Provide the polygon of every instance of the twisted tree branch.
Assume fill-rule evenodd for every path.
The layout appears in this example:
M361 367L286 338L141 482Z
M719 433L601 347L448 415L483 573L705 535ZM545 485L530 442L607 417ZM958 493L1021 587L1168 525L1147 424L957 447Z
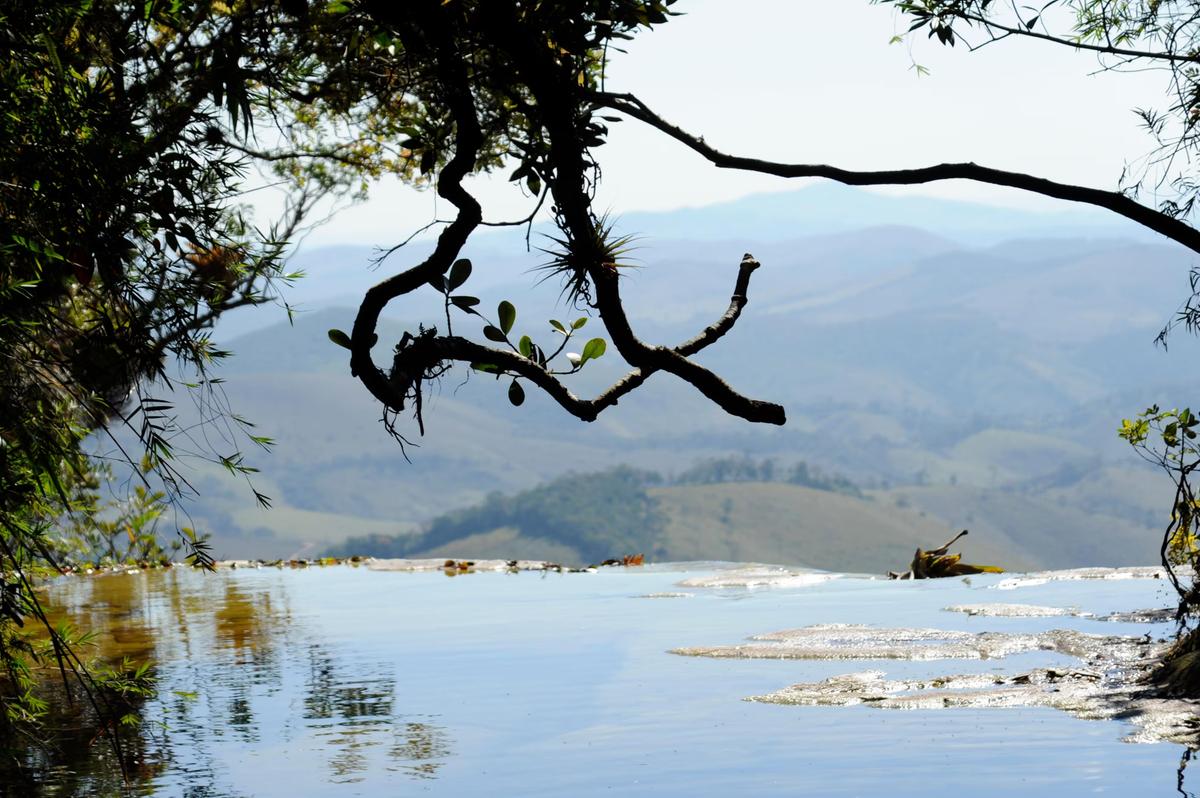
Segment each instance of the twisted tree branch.
M435 249L425 261L370 288L361 303L350 338L352 372L385 407L385 416L403 410L411 399L420 424L422 383L443 374L452 362L483 364L493 373L523 378L542 389L572 415L589 422L660 370L687 381L726 412L755 422L783 424L786 418L782 406L742 396L713 372L687 359L724 336L733 327L747 301L750 276L759 265L749 254L743 258L729 307L723 316L680 347L649 346L635 335L622 305L616 267L611 261L590 204L588 139L589 98L576 79L576 74L522 24L513 9L502 4L486 6L481 13L492 26L504 32L504 51L535 102L528 108L549 144L546 184L555 202L555 213L572 243L572 253L594 289L594 305L618 352L634 368L593 400L577 398L543 363L513 351L497 349L456 336L423 329L416 335L406 334L396 347L390 371L381 370L371 358L379 316L388 302L438 280L449 270L469 236L482 223L481 205L462 187L462 180L474 170L485 139L472 91L467 63L462 58L442 4L427 0L401 11L379 0L368 3L372 14L398 32L407 52L418 52L435 62L446 105L454 120L454 154L438 174L438 193L458 208L458 215L439 236Z
M439 174L437 193L458 208L459 214L439 236L434 252L421 264L386 279L366 291L351 332L351 370L371 393L389 409L396 411L404 409L404 395L397 393L371 358L370 350L377 340L376 329L382 309L393 299L413 291L447 271L471 234L482 220L482 207L462 186L463 179L473 171L484 137L477 118L465 62L460 58L452 40L441 25L435 21L429 24L429 30L440 35L432 47L433 54L445 76L447 102L454 114L456 123L455 152ZM429 46L413 33L403 16L414 10L407 6L403 9L381 2L373 4L373 11L379 18L393 23L408 48L418 50ZM442 12L440 7L425 7L419 11L431 19Z
M583 421L593 422L603 410L618 404L619 399L639 387L657 371L670 371L681 376L728 413L755 422L782 424L786 421L784 409L779 405L748 398L738 393L716 375L685 358L715 342L731 329L746 303L750 276L761 264L748 254L742 260L730 307L720 319L697 336L675 348L641 346L644 356L643 365L634 368L607 389L590 400L579 398L545 367L516 352L491 347L457 336L430 337L415 340L411 345L397 351L391 375L419 375L427 372L447 360L490 365L500 374L523 377L546 392L565 410Z
M749 399L738 393L714 373L689 360L684 353L697 351L723 335L740 313L740 306L711 328L679 349L644 344L634 333L621 300L617 270L599 248L596 233L597 223L591 211L591 200L585 181L588 148L578 121L590 117L585 108L588 98L578 85L573 74L558 67L553 51L544 47L509 15L498 10L494 21L505 29L507 39L515 43L511 54L518 73L535 98L550 142L550 158L555 176L549 182L561 224L570 231L570 238L585 250L575 253L584 264L595 292L594 304L620 355L645 378L656 371L666 371L695 386L702 394L731 414L756 422L782 424L786 421L784 409L777 404ZM753 267L747 267L739 274L738 289L744 291Z
M597 106L610 108L650 125L685 145L719 167L772 174L787 178L810 177L828 178L849 185L914 185L950 179L961 179L1016 188L1054 198L1101 207L1123 216L1196 252L1200 252L1200 231L1179 219L1141 204L1121 193L1061 183L1022 173L1001 170L970 163L945 163L922 168L872 171L854 171L821 164L790 164L726 154L708 145L704 140L666 121L632 94L596 92L592 95Z

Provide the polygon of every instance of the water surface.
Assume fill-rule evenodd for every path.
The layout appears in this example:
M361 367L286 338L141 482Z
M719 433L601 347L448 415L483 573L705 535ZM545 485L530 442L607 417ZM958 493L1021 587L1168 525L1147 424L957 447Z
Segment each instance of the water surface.
M1166 584L1154 579L1055 582L996 591L1000 577L904 583L848 578L777 588L680 588L686 577L712 573L713 566L603 569L600 573L405 573L346 566L303 569L242 569L203 574L183 569L63 580L53 597L86 627L106 628L99 645L159 662L160 696L145 707L145 769L129 794L215 798L437 794L455 796L733 795L1054 796L1094 794L1174 795L1183 746L1121 742L1129 729L1121 722L1081 720L1049 708L885 711L862 707L801 707L746 702L744 698L854 670L883 669L892 679L966 671L1007 674L1073 660L1045 650L970 662L885 661L881 662L709 659L672 655L670 649L736 644L755 634L828 622L983 631L1078 630L1101 634L1167 635L1166 624L1104 622L1088 617L995 617L943 611L944 606L1003 602L1074 608L1097 616L1172 603Z

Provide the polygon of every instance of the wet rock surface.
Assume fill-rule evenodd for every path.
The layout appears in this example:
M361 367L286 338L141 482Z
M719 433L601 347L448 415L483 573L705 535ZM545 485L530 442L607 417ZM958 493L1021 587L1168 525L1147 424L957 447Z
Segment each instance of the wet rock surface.
M1115 568L1103 567L1095 567L1036 572L1009 577L991 586L992 589L1007 590L1040 585L1051 582L1089 580L1136 579L1166 579L1166 571L1160 566L1132 566Z
M808 706L868 706L881 709L914 710L1050 707L1084 719L1122 720L1131 723L1134 730L1123 738L1127 742L1171 741L1194 747L1200 744L1200 701L1158 697L1142 681L1168 647L1164 641L1152 642L1149 635L1139 637L1100 635L1062 629L1035 633L971 632L925 628L881 628L862 625L826 624L756 635L741 645L677 648L672 653L688 656L726 658L828 660L984 660L1033 651L1052 652L1078 659L1078 666L1039 667L1015 675L992 673L950 673L918 678L889 679L883 670L854 671L815 682L794 684L771 693L746 697L752 702ZM957 605L946 609L996 617L1042 617L1048 615L1083 615L1076 611L1050 607L993 604L989 605ZM1143 610L1105 616L1117 620L1155 618L1165 611Z
M1176 620L1176 608L1158 608L1156 609L1142 609L1123 612L1116 612L1096 617L1099 621L1136 623L1168 623Z
M1083 612L1076 608L1066 608L1021 604L1013 604L996 603L992 604L964 604L945 607L943 611L964 613L970 616L1009 617L1023 618L1028 617L1093 617L1091 613Z
M708 575L684 579L677 584L681 587L706 588L781 588L801 587L820 584L843 576L835 573L789 569L775 566L746 566Z
M1199 702L1158 697L1128 679L1131 674L1141 673L1145 660L1095 662L1092 667L1073 669L1038 668L1015 676L1002 677L991 674L955 674L923 679L888 680L882 670L843 674L816 683L796 684L769 694L747 697L748 701L780 704L832 706L864 705L882 709L918 709L1051 707L1084 719L1124 720L1133 723L1134 730L1123 738L1128 742L1152 742L1164 740L1195 746L1200 736L1196 713L1200 712Z
M671 653L687 656L723 658L830 660L875 660L884 659L907 660L992 659L1028 651L1046 650L1086 659L1105 649L1146 648L1139 638L1093 635L1071 630L1055 630L1033 634L993 632L971 632L922 628L896 628L888 629L849 624L823 624L753 636L746 644L720 646L675 648Z

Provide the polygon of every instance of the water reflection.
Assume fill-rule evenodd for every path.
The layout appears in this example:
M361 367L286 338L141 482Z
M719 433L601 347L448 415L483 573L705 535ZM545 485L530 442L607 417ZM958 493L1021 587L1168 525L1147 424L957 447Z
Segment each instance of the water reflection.
M859 623L1015 633L1059 628L1097 632L1099 621L1084 618L1024 619L947 616L942 607L979 602L989 587L969 584L900 585L844 579L787 590L697 589L687 602L647 602L636 597L677 591L680 574L647 572L526 578L495 575L453 580L432 574L376 574L338 569L123 575L62 583L53 592L57 613L80 624L103 623L102 650L148 650L158 663L161 692L141 709L145 721L132 757L145 764L134 785L121 789L107 747L83 735L42 774L47 785L36 791L0 781L0 794L19 796L122 795L209 798L400 795L420 790L455 795L751 795L848 794L928 797L930 752L936 752L937 794L973 793L1041 798L1097 792L1155 796L1200 794L1187 738L1172 738L1174 745L1129 745L1119 742L1132 724L1082 720L1045 709L877 712L811 707L787 709L740 699L797 683L813 683L847 670L847 663L788 660L700 660L669 656L670 648L740 639L751 632L826 623ZM1155 602L1157 585L1130 580L1024 587L1032 604L1080 606L1100 614ZM1040 650L979 664L979 671L1005 675L1037 668L1080 667L1054 652ZM923 679L943 666L897 659L886 664L891 679ZM1130 621L1117 631L1140 637L1146 626Z
M408 722L395 729L394 742L389 754L394 763L390 769L405 772L417 778L430 779L435 778L443 760L450 755L449 741L443 730L438 726L423 722Z
M324 748L328 751L329 769L334 782L360 782L369 762L365 749L381 744L380 726L386 727L392 721L394 680L388 676L373 678L349 677L340 671L334 658L323 645L311 645L308 650L310 665L304 700L304 718L317 737L325 742Z
M98 662L154 662L159 685L158 696L136 708L144 721L124 751L132 781L122 784L112 748L96 735L96 725L60 717L62 731L53 755L26 756L24 779L0 769L0 796L184 795L190 798L233 798L241 794L227 773L229 761L261 745L271 749L271 766L281 760L297 762L297 788L316 762L330 784L356 783L386 772L412 779L432 779L451 752L448 735L427 717L402 715L396 701L396 676L390 665L353 656L317 638L320 634L294 615L284 575L276 572L203 574L178 569L164 572L125 573L63 580L45 595L52 619L97 632L91 652Z
M370 750L387 746L387 771L406 773L416 778L433 778L450 752L448 738L439 727L425 720L414 720L399 716L395 710L396 679L390 667L374 674L357 669L353 673L347 672L327 646L318 643L308 646L309 672L305 687L304 718L315 737L323 741L321 748L327 752L330 780L336 783L361 782L374 762L369 755Z
M1196 798L1196 794L1185 789L1186 772L1189 765L1195 757L1197 749L1190 747L1185 747L1180 759L1177 771L1176 788L1178 793L1185 798Z

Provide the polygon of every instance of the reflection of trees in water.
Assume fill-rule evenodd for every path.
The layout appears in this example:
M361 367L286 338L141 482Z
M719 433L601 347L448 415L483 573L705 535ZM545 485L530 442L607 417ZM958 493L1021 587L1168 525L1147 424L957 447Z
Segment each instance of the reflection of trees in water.
M362 780L369 764L365 749L379 744L376 726L390 724L393 708L394 679L388 677L366 678L354 676L347 678L330 652L319 643L308 646L309 676L305 686L304 718L317 737L325 740L330 750L329 767L334 782L354 782Z
M121 775L123 767L133 783L145 782L160 774L166 765L153 741L137 730L115 727L120 737L120 755L105 736L105 725L76 686L69 698L66 692L74 686L57 681L41 692L48 700L48 714L43 720L45 729L54 731L49 740L25 739L0 740L0 798L30 798L44 793L59 796L112 796L137 794L128 790ZM101 702L110 701L113 711L120 713L137 712L142 708L143 699L100 696Z
M260 743L262 719L256 706L262 694L280 690L284 684L285 654L295 635L288 594L281 580L250 580L231 572L211 574L180 574L163 597L169 616L163 631L164 645L168 646L169 675L159 701L169 731L164 735L176 773L187 772L186 778L169 772L165 780L176 785L185 779L196 798L233 795L212 786L224 768L217 748L226 737L245 744Z
M52 593L47 605L47 615L53 623L65 622L78 629L86 629L95 634L92 645L80 652L85 659L94 656L105 662L116 664L126 657L137 663L155 659L157 639L150 609L154 589L148 579L122 573L66 580Z
M132 713L143 720L138 728L121 727L121 757L131 782L124 784L114 748L105 739L103 723L79 691L52 687L47 728L56 730L47 749L22 740L0 760L0 797L50 795L144 795L154 791L153 781L166 773L181 755L190 761L202 760L207 734L196 711L198 702L214 700L228 688L232 693L222 721L212 724L214 730L228 728L248 731L245 739L253 739L255 726L247 684L280 680L276 639L287 629L286 594L273 598L267 589L260 596L241 590L228 573L204 575L175 570L79 577L61 581L50 590L45 603L50 620L95 632L90 643L78 652L97 667L120 668L127 657L132 666L153 662L160 680L156 699L107 696L117 715ZM15 760L25 764L26 778L5 766ZM50 685L59 684L54 673L42 674Z
M225 719L224 728L218 727L213 730L218 734L228 733L245 743L259 742L261 738L254 714L252 690L256 686L278 687L282 682L283 665L280 661L280 650L286 648L285 639L291 627L291 619L284 602L275 597L272 590L262 589L252 592L243 589L231 578L226 578L218 610L213 615L212 647L221 663L212 675L221 688L230 694L224 698L220 714Z
M275 659L278 641L290 624L288 613L280 610L278 601L273 602L272 590L258 590L252 594L240 588L231 577L225 580L223 595L214 616L215 624L215 648L232 656L231 665L242 666L255 678L277 678Z
M441 760L451 755L449 739L441 727L421 722L407 722L397 726L394 730L394 743L389 753L394 763L389 769L405 772L416 778L430 779L435 778L442 764Z
M332 725L359 725L388 719L393 711L394 677L388 675L372 678L347 676L324 644L317 643L308 646L309 677L305 690L305 719L312 721L332 721Z
M305 689L304 717L318 738L323 738L330 750L329 767L334 782L355 782L363 780L372 764L369 751L386 744L390 762L386 770L406 773L416 778L434 778L442 763L438 761L451 754L445 733L435 725L406 719L395 712L395 677L389 670L376 676L363 675L357 668L352 672L339 662L327 647L320 644L308 646L309 676Z
M1185 775L1189 764L1194 757L1197 749L1189 747L1186 747L1181 757L1177 771L1177 790L1183 798L1196 798L1195 793L1189 792L1185 789Z
M36 691L47 701L46 714L40 721L46 735L0 737L0 796L35 796L47 791L57 795L124 795L123 770L135 781L150 779L163 770L164 762L158 749L147 735L118 721L124 716L139 717L146 702L145 683L133 675L139 665L153 661L155 634L144 607L145 585L122 574L86 580L71 580L42 603L49 622L59 629L94 629L96 634L83 639L73 647L95 676L86 688L57 667L52 656L28 676L43 683ZM44 626L29 624L24 642L34 648L49 645ZM14 674L2 674L0 679L16 678ZM144 677L154 678L152 669Z
M19 784L0 773L0 798L46 795L151 795L157 792L194 798L232 798L242 793L222 785L229 740L251 745L268 739L297 753L325 759L329 780L348 783L393 772L420 779L434 778L451 749L445 732L426 718L398 713L395 675L389 666L341 656L333 647L317 641L292 614L285 574L200 574L181 570L67 580L51 592L58 619L98 631L96 653L109 662L125 657L158 662L160 695L141 706L143 725L130 733L127 754L134 782L123 786L110 748L98 737L95 725L64 719L59 752L40 769L37 781Z

